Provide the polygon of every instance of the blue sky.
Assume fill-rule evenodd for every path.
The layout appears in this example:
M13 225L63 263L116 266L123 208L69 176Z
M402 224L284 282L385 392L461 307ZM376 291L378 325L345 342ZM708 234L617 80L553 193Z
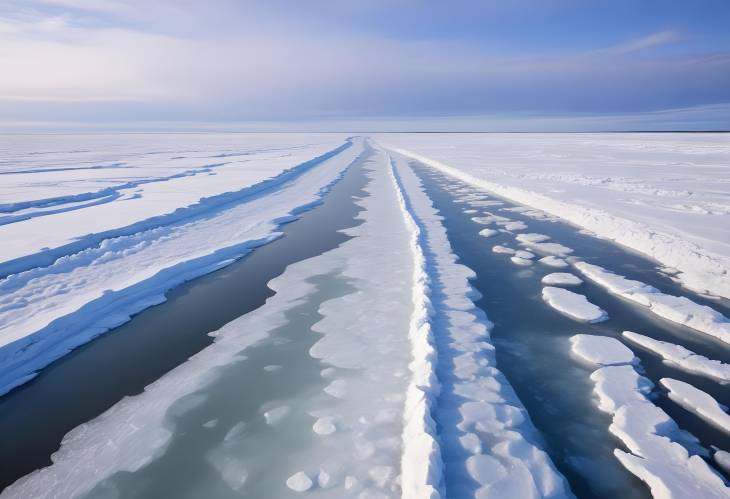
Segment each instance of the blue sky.
M232 0L4 0L0 5L0 128L5 130L89 128L104 129L275 129L517 130L730 129L730 3L726 1L592 1L588 0L438 1Z

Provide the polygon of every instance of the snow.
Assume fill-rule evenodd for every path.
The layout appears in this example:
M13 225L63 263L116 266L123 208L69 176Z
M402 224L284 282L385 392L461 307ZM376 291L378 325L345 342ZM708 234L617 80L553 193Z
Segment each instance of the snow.
M638 360L634 355L632 351L615 338L582 334L578 334L570 337L571 349L572 353L585 362L601 366L624 365L637 364Z
M310 477L303 471L299 471L293 475L288 478L286 482L287 487L296 492L305 492L313 487L313 483Z
M535 233L522 233L524 234L519 234L514 238L519 242L528 244L544 242L550 239L551 237L543 234Z
M532 265L532 261L529 259L524 258L516 256L513 256L509 259L515 264L521 266L528 266Z
M695 414L724 431L730 433L730 415L726 413L727 408L720 405L712 396L688 383L670 378L662 378L659 383L667 389L669 398L687 410Z
M680 429L677 425L663 410L651 403L647 397L654 386L649 380L639 375L633 366L626 364L601 367L591 374L600 409L613 417L608 430L623 443L629 451L615 449L614 454L624 467L648 485L654 498L681 499L688 497L730 498L730 490L719 475L697 454L706 453L694 436Z
M730 298L730 205L728 201L727 171L730 164L730 145L723 134L660 134L642 133L620 134L450 134L383 134L375 136L379 142L390 148L494 194L548 213L656 259L665 266L678 269L681 282L694 290Z
M333 418L318 418L313 426L313 430L316 434L323 435L330 435L336 431L336 427L332 419Z
M560 268L564 268L570 265L564 260L560 258L553 256L547 256L538 260L538 262L551 267Z
M495 253L504 254L515 254L515 250L512 249L501 245L496 245L492 247L492 251Z
M502 498L506 492L515 491L517 497L572 497L565 481L537 443L540 439L527 414L505 378L497 368L488 330L491 326L476 310L471 298L475 292L468 282L474 273L464 266L457 264L439 215L422 189L420 182L401 157L395 156L394 167L410 211L420 230L432 300L430 322L439 365L455 367L439 371L437 382L441 385L438 406L431 412L430 427L432 432L439 428L440 457L446 482L463 480L462 471L469 462L491 460L493 473L482 473L482 465L475 469L474 479L479 486L476 497ZM423 490L408 487L404 467L403 472L403 490L414 492L403 497L432 497L432 489ZM434 484L434 475L428 474L425 483ZM420 455L428 459L431 447L426 444L427 450ZM446 490L446 498L459 494ZM437 497L444 497L442 490Z
M527 259L529 260L535 258L534 254L528 251L522 250L519 250L515 251L515 256L523 259Z
M647 307L653 313L663 318L691 328L714 337L726 343L730 343L730 322L725 316L705 305L698 304L685 297L681 297L665 294L653 287L636 280L631 280L607 270L599 266L577 261L574 266L588 278L607 289L608 291L621 297Z
M547 302L550 306L562 313L578 320L594 323L604 321L608 319L607 313L597 306L589 302L585 296L560 288L549 286L544 286L542 293L543 300Z
M237 184L228 179L226 187L241 186L240 182L259 182L216 198L208 198L191 208L181 207L164 216L145 219L109 236L109 230L86 237L84 231L97 230L83 222L88 218L107 218L103 214L66 212L65 216L74 217L74 222L56 220L56 215L32 219L34 238L48 237L37 244L39 248L46 246L57 249L34 253L33 265L41 265L0 280L0 362L3 368L0 378L0 394L34 377L36 371L74 348L127 321L131 315L163 301L165 292L176 285L229 264L258 246L279 237L277 227L320 199L329 187L362 150L362 141L356 138L319 157L303 161L298 165L288 156L269 165L263 160L249 159L254 176L242 175ZM61 227L71 226L73 231L64 236L76 240L72 248L54 239ZM26 222L0 226L0 237L13 241L7 230L20 230ZM68 250L74 251L82 250L47 262L43 258ZM110 203L115 212L133 213L132 207ZM155 211L162 206L154 196L143 197ZM4 258L13 258L13 243L0 249ZM21 241L28 233L24 229L16 234ZM169 182L163 185L173 193L178 192ZM191 195L196 192L194 183L189 189ZM29 243L23 251L36 247ZM109 224L118 219L109 216ZM142 210L145 217L153 212Z
M730 365L704 357L693 352L682 346L664 341L654 339L644 335L629 331L623 331L623 336L631 342L642 347L659 356L665 361L687 371L705 376L726 383L730 382Z
M498 231L493 229L486 228L479 231L479 235L486 238L491 237L498 234L499 233Z
M553 286L560 285L567 286L571 286L580 285L583 281L579 278L573 274L567 273L552 273L543 277L541 281L544 284Z

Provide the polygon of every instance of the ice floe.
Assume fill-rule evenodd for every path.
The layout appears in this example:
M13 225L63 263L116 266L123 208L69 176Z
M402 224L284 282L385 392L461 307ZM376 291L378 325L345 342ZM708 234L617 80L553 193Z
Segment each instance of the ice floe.
M549 274L543 277L541 281L544 284L552 286L573 286L580 285L583 281L579 278L573 274L569 273L563 273L559 272Z
M509 259L515 264L521 266L529 266L533 264L532 260L516 256L513 256Z
M610 337L582 334L578 334L570 337L571 349L572 353L582 360L591 364L602 366L624 365L637 364L638 360L630 349L615 339Z
M697 354L680 345L654 339L644 335L629 331L623 331L623 336L631 342L642 347L659 356L665 361L670 363L684 370L709 377L726 383L730 381L730 365Z
M515 254L515 250L511 248L500 245L496 245L492 247L492 251L495 253L504 254Z
M486 228L479 231L479 235L486 238L491 237L498 234L500 232L499 231L492 229Z
M553 308L564 314L579 320L592 323L604 321L608 319L607 313L599 307L589 302L585 296L565 289L549 286L544 286L542 293L543 300L547 302Z
M599 266L582 262L577 262L573 265L585 276L605 288L610 292L628 300L635 302L646 307L653 313L663 318L686 326L714 337L726 343L730 343L730 322L725 316L705 305L698 304L685 297L681 297L665 294L653 287L639 281L631 280L607 270Z
M730 415L726 412L728 408L719 404L712 396L688 383L679 380L668 378L662 378L659 383L667 389L669 398L687 410L697 415L726 432L730 433Z
M559 268L564 268L570 266L564 259L553 256L546 256L538 260L539 263L552 267Z

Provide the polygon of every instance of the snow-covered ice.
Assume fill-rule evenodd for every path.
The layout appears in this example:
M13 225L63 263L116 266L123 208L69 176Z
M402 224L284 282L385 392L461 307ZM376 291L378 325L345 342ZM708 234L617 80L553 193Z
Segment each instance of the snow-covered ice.
M39 257L25 262L34 267L0 280L0 362L3 368L0 378L0 394L30 379L36 371L79 345L128 320L131 315L163 301L165 292L176 285L229 264L255 247L278 237L278 226L294 217L297 212L317 202L348 165L362 152L362 140L354 138L313 159L289 154L270 163L250 157L243 166L233 169L231 174L240 177L215 186L230 191L186 207L196 193L195 184L189 186L182 197L175 194L184 187L166 183L159 184L162 193L179 203L173 206L158 202L158 196L141 194L140 211L134 211L132 205L109 203L107 208L141 220L118 230L84 225L87 219L115 225L118 219L98 213L68 212L0 226L0 237L13 244L3 245L0 252L5 261L17 261L16 249ZM63 215L79 220L78 224L55 219ZM37 244L20 244L30 233ZM314 149L303 148L306 153L322 151L320 146ZM102 231L85 237L86 231ZM52 259L68 251L74 253ZM46 230L37 224L47 224ZM164 206L166 215L159 211Z
M559 273L551 273L544 276L541 281L544 284L552 286L573 286L580 285L583 281L579 278L573 274L569 273L557 272Z
M628 300L635 302L646 307L653 313L663 318L686 326L714 337L726 343L730 343L730 321L724 315L705 305L698 304L685 297L681 297L665 294L653 287L639 281L631 280L607 270L599 266L582 262L577 262L573 265L585 276L605 288L610 292Z
M688 383L679 380L668 378L662 378L659 383L667 389L669 398L687 410L697 415L726 432L730 433L730 416L727 412L727 407L721 406L712 396Z
M681 282L695 290L730 298L730 204L728 200L727 167L730 163L730 145L723 134L660 134L642 133L620 134L449 134L383 134L375 136L379 142L463 181L519 203L541 210L654 258L666 266L678 269Z
M569 266L569 265L564 259L553 256L547 256L538 260L539 263L552 267L557 268L565 268Z
M509 254L513 255L515 254L515 250L511 248L500 245L496 245L492 247L492 251L495 253L504 254Z
M565 289L549 286L544 286L542 293L543 300L555 309L564 314L579 320L592 323L604 321L608 319L607 313L599 307L589 302L585 296Z
M586 362L600 366L627 365L638 363L638 359L634 356L633 352L619 341L610 337L582 334L578 334L570 337L571 350L577 357Z
M682 346L664 341L654 339L644 335L629 331L625 331L621 334L629 341L646 349L659 356L665 361L687 371L706 376L726 383L730 381L730 365L703 356L695 353Z
M479 235L486 238L491 237L498 234L499 233L498 231L493 229L486 228L479 231Z

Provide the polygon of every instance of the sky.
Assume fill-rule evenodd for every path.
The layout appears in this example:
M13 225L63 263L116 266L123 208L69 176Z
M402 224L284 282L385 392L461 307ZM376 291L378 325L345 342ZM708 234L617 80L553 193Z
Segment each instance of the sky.
M282 130L483 131L730 130L730 1L726 0L484 0L480 1L382 0L1 0L0 5L0 130Z

